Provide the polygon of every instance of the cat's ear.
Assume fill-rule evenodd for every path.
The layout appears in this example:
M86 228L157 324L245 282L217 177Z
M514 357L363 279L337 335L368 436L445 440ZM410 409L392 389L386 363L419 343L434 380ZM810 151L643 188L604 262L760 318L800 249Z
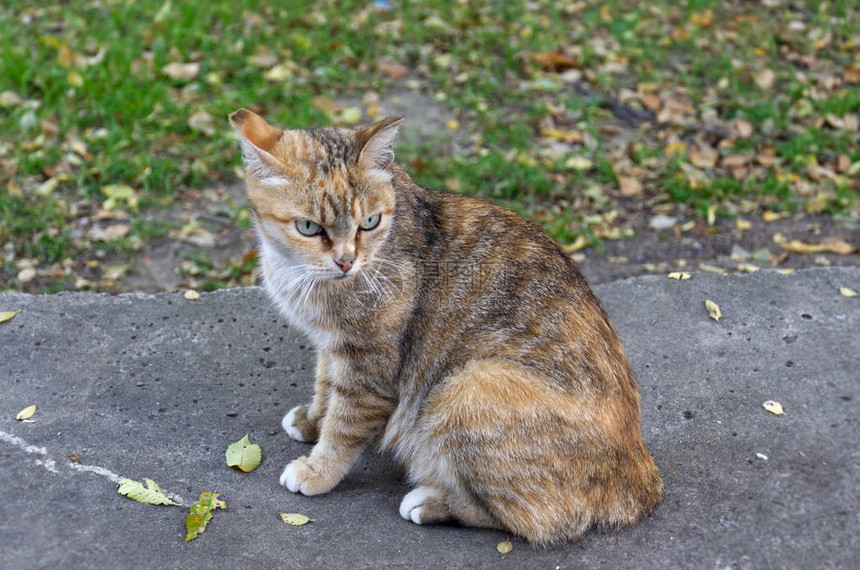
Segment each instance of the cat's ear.
M273 177L283 177L286 173L286 168L272 153L275 147L283 135L283 131L268 124L263 118L249 110L242 108L229 115L229 121L239 134L243 150L245 167L248 173L261 180L269 179Z
M385 170L394 161L393 144L400 125L404 119L403 117L388 117L372 126L358 131L358 142L362 149L359 158L359 163L371 169Z

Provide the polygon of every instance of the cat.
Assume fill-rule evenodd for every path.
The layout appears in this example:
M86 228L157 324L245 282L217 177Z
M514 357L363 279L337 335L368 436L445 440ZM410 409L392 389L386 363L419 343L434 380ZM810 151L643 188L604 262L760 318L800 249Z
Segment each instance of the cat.
M661 499L662 481L641 437L639 391L618 336L603 307L574 263L546 233L510 210L466 196L418 186L394 160L393 145L402 118L387 118L369 127L280 130L249 110L241 109L228 116L243 146L247 193L257 232L264 287L289 322L307 335L318 352L313 401L290 410L282 424L292 439L315 444L309 454L288 463L279 481L292 492L314 495L328 492L339 483L373 437L405 467L413 488L402 500L399 511L403 518L418 524L454 522L469 526L503 529L543 546L574 539L593 526L630 525L651 511Z

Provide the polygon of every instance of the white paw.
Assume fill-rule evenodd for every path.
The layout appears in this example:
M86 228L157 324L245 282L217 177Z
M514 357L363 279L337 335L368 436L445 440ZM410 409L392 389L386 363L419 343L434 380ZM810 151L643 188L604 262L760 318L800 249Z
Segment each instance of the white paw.
M399 512L401 517L416 524L422 524L421 516L423 511L423 502L429 497L436 496L436 492L432 488L424 486L420 486L407 493L404 497L399 508Z
M301 442L306 442L306 441L298 429L293 425L296 411L302 406L297 406L285 415L282 421L282 426L290 437L295 440ZM283 483L283 476L282 474L281 482Z
M301 482L298 479L297 468L296 470L295 462L288 464L282 473L279 480L281 485L285 487L290 491L296 493L300 491Z

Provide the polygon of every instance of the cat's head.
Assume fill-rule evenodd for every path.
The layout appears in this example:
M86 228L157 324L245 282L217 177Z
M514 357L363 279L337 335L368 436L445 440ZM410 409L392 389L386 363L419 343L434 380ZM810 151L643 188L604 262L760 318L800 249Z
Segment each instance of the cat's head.
M254 211L258 231L266 246L272 247L292 264L304 266L308 272L323 280L348 278L360 272L363 266L372 261L390 231L395 205L392 165L394 159L392 145L402 118L388 118L365 129L329 128L302 130L282 130L271 126L261 117L246 109L240 109L229 116L230 122L239 133L244 153L248 199Z

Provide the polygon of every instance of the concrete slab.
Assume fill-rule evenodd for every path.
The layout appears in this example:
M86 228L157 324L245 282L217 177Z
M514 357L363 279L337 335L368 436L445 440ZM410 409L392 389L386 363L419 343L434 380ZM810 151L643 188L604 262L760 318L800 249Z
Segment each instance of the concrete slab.
M23 310L0 329L0 561L8 568L184 568L207 567L310 568L855 568L860 551L860 455L858 434L860 301L839 295L838 286L860 290L860 267L802 270L788 276L763 271L747 276L698 275L685 283L658 276L639 277L596 287L622 337L641 387L645 441L663 472L667 498L649 518L631 529L590 533L574 544L540 551L515 538L513 552L503 556L494 549L505 533L443 526L423 528L401 520L396 509L407 488L401 472L387 457L368 451L340 486L328 495L309 498L290 494L276 483L283 465L309 448L283 435L279 422L286 410L311 398L313 356L302 337L282 324L261 289L227 290L190 302L177 293L150 296L73 294L46 296L0 294L0 310ZM141 505L116 494L114 480L149 477L190 505L202 490L219 490L227 503L197 540L183 543L185 508ZM224 456L227 445L247 434L264 449L263 464L249 475L226 468ZM303 527L289 527L278 520L278 512L301 512L317 520ZM709 319L703 305L706 297L720 304L724 317L719 323ZM33 403L39 406L32 423L16 422L16 412ZM776 417L760 407L768 399L780 400L788 415Z

